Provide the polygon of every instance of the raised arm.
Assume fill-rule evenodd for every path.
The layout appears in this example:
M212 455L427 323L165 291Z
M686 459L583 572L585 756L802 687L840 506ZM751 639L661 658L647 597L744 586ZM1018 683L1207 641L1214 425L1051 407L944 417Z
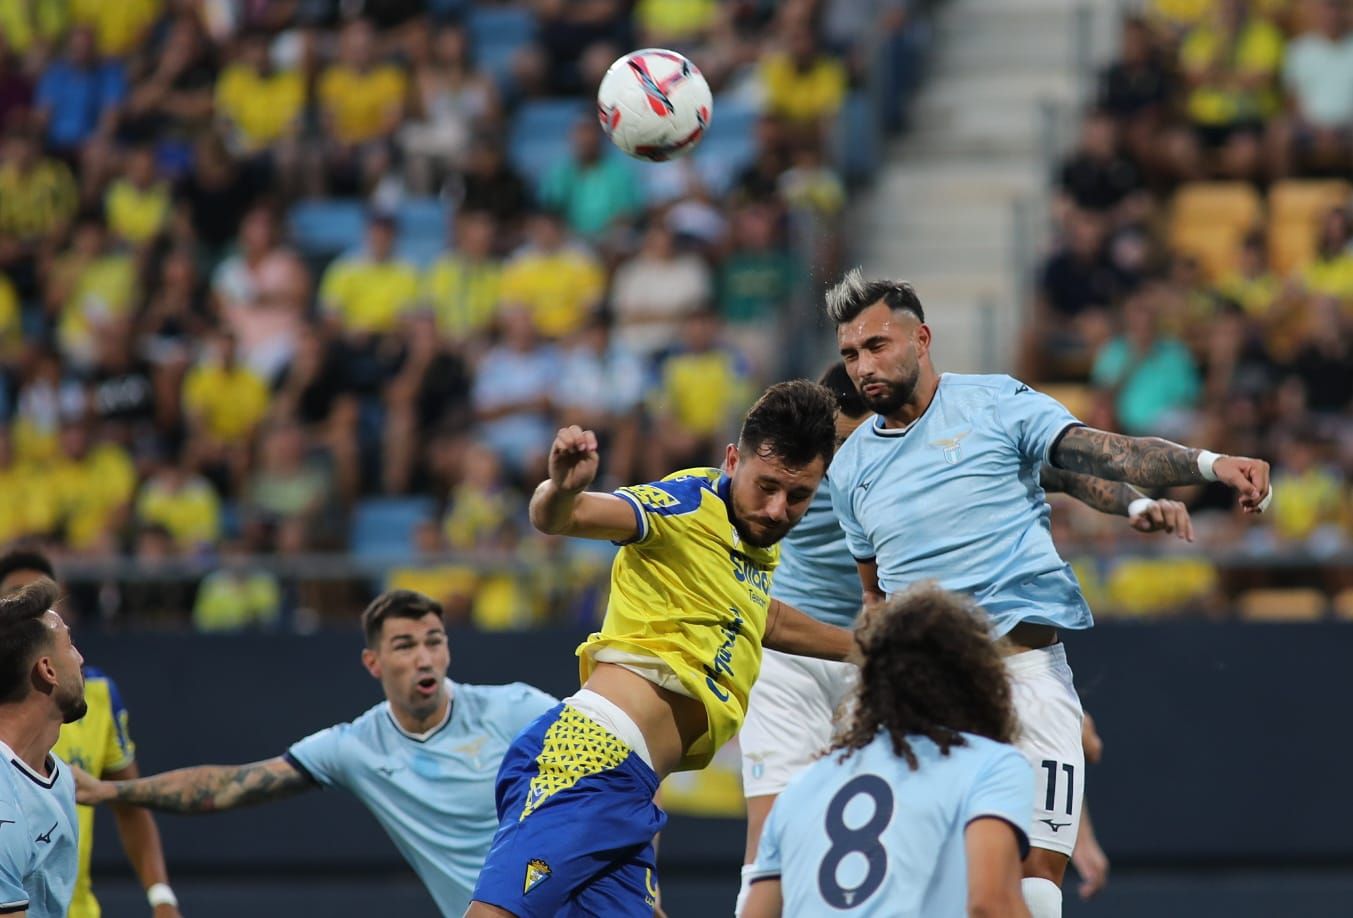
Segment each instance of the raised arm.
M1257 459L1222 455L1186 447L1156 437L1132 437L1086 427L1073 427L1065 432L1051 450L1051 464L1058 469L1151 488L1158 488L1197 484L1212 480L1221 481L1238 492L1242 508L1247 512L1263 512L1270 492L1268 463Z
M1047 493L1063 493L1102 513L1128 517L1132 528L1142 532L1165 531L1187 541L1193 541L1192 523L1186 507L1181 502L1148 497L1131 485L1056 468L1045 463L1040 470L1040 484Z
M144 809L130 805L114 804L113 809L118 832L124 851L144 889L149 892L160 887L169 890L169 879L160 836L153 815ZM104 773L107 781L114 782L140 778L137 763L133 762L124 768ZM176 918L180 914L176 905L169 905L167 898L164 904L154 906L154 918Z
M116 802L176 813L202 813L219 811L284 798L318 786L315 782L284 757L279 757L238 766L196 766L129 781L101 781L76 768L77 802L88 805Z
M599 464L596 435L575 425L559 430L552 445L548 460L549 477L537 487L530 502L529 513L533 526L544 533L623 542L635 538L639 533L639 521L633 506L613 494L585 491L596 476Z
M772 598L767 617L767 626L762 646L781 652L830 660L844 660L854 648L853 633L849 630L824 623L777 599Z

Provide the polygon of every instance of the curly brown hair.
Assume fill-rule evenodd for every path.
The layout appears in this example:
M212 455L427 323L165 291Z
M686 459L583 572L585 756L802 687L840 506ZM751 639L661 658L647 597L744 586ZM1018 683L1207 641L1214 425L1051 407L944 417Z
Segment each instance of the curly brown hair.
M920 765L907 737L920 735L931 739L946 756L952 747L964 745L963 732L1011 743L1019 730L1006 669L992 639L985 616L972 601L929 583L917 585L863 616L855 635L860 676L851 720L836 739L831 751L844 750L841 759L870 744L882 729L890 735L895 753L915 769Z

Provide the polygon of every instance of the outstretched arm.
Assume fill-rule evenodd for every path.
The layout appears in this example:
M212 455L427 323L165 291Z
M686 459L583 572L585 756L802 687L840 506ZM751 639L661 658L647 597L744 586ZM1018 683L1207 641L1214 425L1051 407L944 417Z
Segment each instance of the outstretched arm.
M159 832L152 814L141 808L128 805L114 804L113 809L119 836L124 850L144 889L149 891L160 886L168 887L169 879ZM105 772L106 780L112 782L140 778L136 763L132 763L121 770ZM177 906L155 905L154 918L176 918L180 914Z
M129 781L101 781L76 768L77 802L88 805L114 802L179 813L202 813L219 811L284 798L318 786L315 782L284 757L280 757L238 766L198 766Z
M772 599L767 616L767 627L763 639L763 646L781 652L832 660L844 660L854 648L853 634L850 630L827 624L817 620L799 610L776 599Z
M1166 531L1188 541L1193 541L1192 523L1186 507L1180 502L1148 497L1131 485L1056 468L1045 463L1040 470L1040 483L1046 492L1064 493L1102 513L1128 517L1132 528L1142 532Z
M1073 427L1063 435L1052 450L1051 464L1058 469L1151 488L1160 488L1203 483L1210 480L1221 481L1239 492L1241 507L1247 512L1262 512L1269 492L1269 464L1261 460L1231 456L1221 456L1202 450L1185 447L1156 437L1132 437L1086 427Z
M530 502L529 513L533 526L544 533L623 542L635 538L639 532L639 523L633 506L612 494L585 491L597 474L599 459L596 435L575 425L558 431L548 458L549 477L537 487Z

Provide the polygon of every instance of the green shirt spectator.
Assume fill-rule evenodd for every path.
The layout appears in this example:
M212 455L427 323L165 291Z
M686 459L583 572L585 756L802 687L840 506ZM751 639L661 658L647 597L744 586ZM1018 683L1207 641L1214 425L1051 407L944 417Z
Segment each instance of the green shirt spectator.
M540 189L540 200L544 206L561 214L573 230L583 236L594 237L606 231L614 221L634 215L642 210L643 204L639 183L627 165L618 159L602 156L601 137L595 118L589 118L575 126L573 133L573 156L556 164L545 176Z

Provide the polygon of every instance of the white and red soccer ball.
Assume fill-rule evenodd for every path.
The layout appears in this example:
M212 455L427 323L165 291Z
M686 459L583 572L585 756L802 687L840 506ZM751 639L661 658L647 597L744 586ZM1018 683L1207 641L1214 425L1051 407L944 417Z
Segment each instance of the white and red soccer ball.
M712 94L700 70L685 57L675 52L661 49L642 49L623 56L610 67L601 82L597 97L598 115L602 128L615 145L630 156L651 161L663 161L688 154L696 147L708 126L712 115Z

